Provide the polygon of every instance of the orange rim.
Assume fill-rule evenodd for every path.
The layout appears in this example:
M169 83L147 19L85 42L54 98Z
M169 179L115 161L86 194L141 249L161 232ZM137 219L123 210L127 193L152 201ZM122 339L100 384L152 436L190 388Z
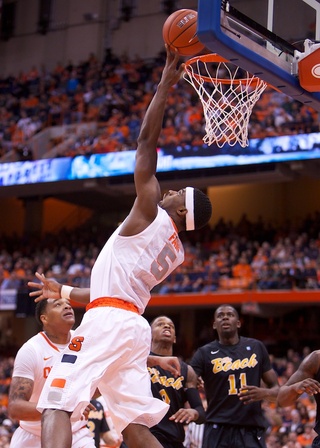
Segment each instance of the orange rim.
M212 82L213 79L218 83L225 84L231 84L231 83L240 85L241 84L248 84L249 81L251 86L257 86L258 83L263 82L261 79L253 75L247 78L236 79L211 78L208 76L202 75L191 70L191 66L199 62L208 63L216 62L217 63L228 63L232 64L233 63L217 54L213 53L214 54L208 54L204 55L196 56L190 59L185 62L185 69L189 74L190 76L195 78L198 80L202 79L207 82Z

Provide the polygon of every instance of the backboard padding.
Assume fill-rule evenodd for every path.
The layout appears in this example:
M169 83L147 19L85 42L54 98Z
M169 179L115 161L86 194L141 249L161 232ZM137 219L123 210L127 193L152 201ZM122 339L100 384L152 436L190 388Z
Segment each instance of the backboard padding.
M209 51L219 54L242 68L259 77L289 96L315 109L320 112L320 93L308 92L301 87L298 78L294 73L293 52L274 47L271 37L266 38L267 32L278 37L279 42L284 41L289 47L300 48L285 38L289 36L284 33L284 37L276 35L275 31L278 27L281 31L281 21L276 13L272 19L272 30L270 15L270 0L257 0L251 1L231 0L231 3L224 0L198 0L198 37L205 44ZM301 0L275 0L276 4L284 8L287 1L287 8L295 8L300 11L299 7L304 3L306 15L305 19L312 27L312 22L318 18L315 10ZM255 13L260 15L258 33L233 14L233 9L248 18L249 24L251 19L255 20ZM307 34L311 36L315 31L310 28L303 33L302 40ZM246 9L251 6L250 17L246 15ZM240 4L242 5L241 11L234 7ZM298 29L297 32L300 37L302 31ZM266 32L260 32L265 28ZM260 6L259 10L253 11ZM289 22L291 27L290 17Z

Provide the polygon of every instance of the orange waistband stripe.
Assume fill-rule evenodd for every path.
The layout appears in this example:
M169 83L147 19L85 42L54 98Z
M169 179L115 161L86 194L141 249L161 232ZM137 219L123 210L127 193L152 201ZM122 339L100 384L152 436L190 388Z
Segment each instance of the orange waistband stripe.
M100 307L113 307L122 309L140 314L137 307L132 303L125 301L121 299L109 297L103 297L95 299L86 306L86 311L93 308Z

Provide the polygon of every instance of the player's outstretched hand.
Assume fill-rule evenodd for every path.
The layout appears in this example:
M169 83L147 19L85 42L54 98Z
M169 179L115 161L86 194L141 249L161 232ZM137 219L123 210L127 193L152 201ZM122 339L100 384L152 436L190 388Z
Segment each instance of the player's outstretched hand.
M172 51L167 44L166 49L167 55L166 62L165 66L163 70L161 82L169 86L175 85L180 79L185 69L185 63L179 64L180 57L177 51Z
M106 446L110 448L116 448L120 446L121 444L121 436L120 438L114 429L112 429L102 434L102 438L105 444L104 446Z
M300 395L303 393L306 393L311 396L320 393L320 383L316 380L312 378L308 378L296 383L294 388L296 392Z
M178 377L181 373L180 361L179 360L176 356L164 356L159 358L161 358L161 362L160 366L164 369L170 371L174 377Z
M239 393L238 395L240 400L245 404L263 400L265 397L266 390L267 389L254 386L250 386L246 385L246 386L240 388Z
M161 364L159 364L162 368L171 372L174 377L178 377L181 373L181 369L179 359L176 357L170 356L167 357L160 357L160 360Z
M97 410L95 406L91 403L89 403L86 407L83 412L83 415L81 416L81 420L88 420L89 415L90 411L95 411Z
M36 299L33 300L36 302L49 298L56 299L61 299L61 291L62 285L56 281L51 279L47 279L43 274L36 272L35 275L41 283L34 282L30 281L27 283L29 288L35 289L35 291L29 292L29 296Z
M167 370L176 378L181 375L181 369L180 362L178 358L174 356L165 356L149 355L148 358L148 363L147 363L149 367L158 366L159 366L165 370Z
M169 420L173 421L176 423L188 424L192 421L196 421L198 419L199 415L197 411L193 409L189 408L180 408L177 412L170 417L169 416Z

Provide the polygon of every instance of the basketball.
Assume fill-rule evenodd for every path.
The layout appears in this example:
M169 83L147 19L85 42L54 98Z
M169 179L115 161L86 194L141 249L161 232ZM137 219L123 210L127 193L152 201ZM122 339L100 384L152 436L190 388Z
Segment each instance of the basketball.
M197 54L206 47L201 43L196 35L197 29L197 17L198 15L196 11L189 9L180 9L171 14L166 20L163 26L163 30L162 30L164 42L169 45L172 49L176 49L181 56L193 56Z

